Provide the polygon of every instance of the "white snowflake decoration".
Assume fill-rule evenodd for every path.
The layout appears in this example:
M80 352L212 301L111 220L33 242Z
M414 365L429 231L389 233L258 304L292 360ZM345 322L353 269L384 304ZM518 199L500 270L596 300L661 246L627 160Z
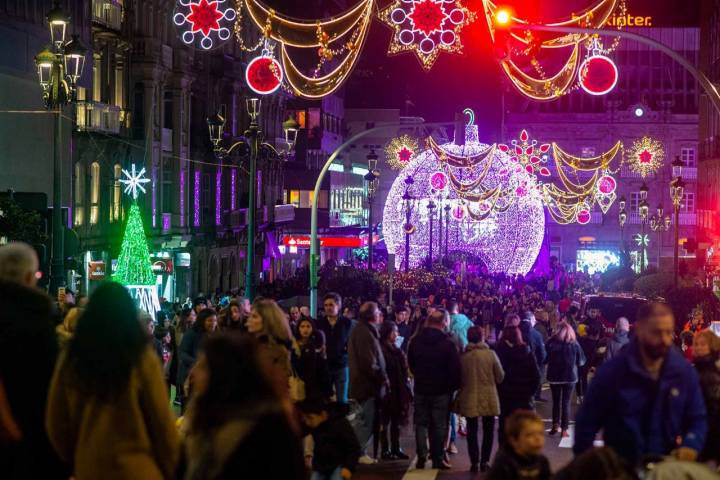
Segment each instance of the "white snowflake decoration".
M144 177L146 170L144 167L137 173L135 164L132 164L130 173L124 169L122 170L122 174L128 178L118 180L125 185L124 193L131 195L133 199L137 199L138 195L138 188L142 193L146 193L146 189L142 185L151 181L150 179Z

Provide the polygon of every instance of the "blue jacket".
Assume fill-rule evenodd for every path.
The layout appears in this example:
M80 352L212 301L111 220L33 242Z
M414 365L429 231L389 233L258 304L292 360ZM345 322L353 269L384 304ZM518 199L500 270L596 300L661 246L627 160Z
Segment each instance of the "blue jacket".
M520 322L519 327L521 331L523 339L528 345L532 354L535 358L537 365L541 366L545 363L546 355L545 343L540 332L533 328L529 321L524 320Z
M546 345L546 349L547 353L546 362L548 364L546 378L549 383L575 383L579 380L578 369L585 364L586 358L582 349L577 342L569 343L562 342L552 337Z
M450 315L450 320L451 318L449 329L450 333L456 336L460 340L461 344L461 349L464 351L468 344L467 333L470 327L474 325L472 321L465 315L460 313Z
M657 382L652 379L641 362L637 340L633 340L618 355L600 367L592 382L576 419L574 451L576 455L591 448L597 432L603 428L605 445L614 448L617 453L634 464L647 454L664 455L677 448L676 438L681 437L681 445L701 452L707 432L706 411L697 373L674 346L667 354Z

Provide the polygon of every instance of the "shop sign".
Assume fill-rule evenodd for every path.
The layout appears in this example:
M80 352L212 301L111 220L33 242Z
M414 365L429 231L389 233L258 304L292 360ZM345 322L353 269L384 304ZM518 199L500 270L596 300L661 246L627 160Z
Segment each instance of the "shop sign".
M323 236L319 237L320 247L325 248L359 248L366 244L366 238L353 237ZM283 245L290 247L303 248L310 248L311 243L310 236L283 236Z
M152 260L152 267L153 273L160 275L161 274L173 274L173 262L171 258L161 258Z
M105 279L106 275L106 265L104 261L89 261L88 264L88 279L92 281L101 281Z

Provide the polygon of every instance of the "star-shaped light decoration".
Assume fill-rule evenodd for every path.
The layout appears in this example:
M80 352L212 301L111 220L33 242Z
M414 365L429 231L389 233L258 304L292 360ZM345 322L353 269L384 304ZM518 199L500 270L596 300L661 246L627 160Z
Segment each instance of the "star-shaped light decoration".
M408 165L418 151L418 144L417 140L405 134L398 137L393 138L388 144L385 149L386 161L391 168L397 170L401 170Z
M130 173L123 168L122 173L126 178L118 180L125 185L124 193L131 195L134 200L136 200L138 196L138 189L143 193L146 193L146 189L142 185L151 181L151 180L144 177L146 170L144 167L137 173L135 164L132 164Z
M475 20L476 15L463 6L460 0L396 0L379 13L380 20L395 30L393 38L388 50L388 54L397 54L406 51L414 51L426 71L430 70L440 52L461 53L463 49L460 34L463 27Z
M644 136L634 142L628 153L628 162L631 170L639 174L643 179L654 173L656 173L662 167L664 158L664 150L661 142L650 137Z
M237 15L235 9L230 6L222 5L228 0L177 0L176 11L173 17L174 22L181 31L181 38L185 44L196 44L206 50L213 48L217 40L224 41L230 38L231 34L230 28Z
M502 144L498 145L498 149L510 156L510 161L517 164L526 170L529 174L534 175L538 173L543 176L547 177L552 174L546 165L548 159L546 153L550 150L551 144L542 144L538 146L537 139L530 140L529 134L526 130L522 130L519 137L519 141L514 139L511 141L512 148L506 144Z

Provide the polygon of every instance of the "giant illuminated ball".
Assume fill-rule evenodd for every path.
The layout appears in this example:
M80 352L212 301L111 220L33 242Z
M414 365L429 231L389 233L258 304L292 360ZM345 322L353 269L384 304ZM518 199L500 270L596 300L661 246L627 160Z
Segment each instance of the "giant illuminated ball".
M383 230L388 252L395 254L396 267L400 268L404 262L406 211L408 205L411 210L410 223L416 228L410 237L410 267L420 266L429 254L429 228L430 212L426 206L432 197L438 208L434 209L433 222L433 258L438 259L439 217L443 213L442 233L443 251L445 238L445 224L449 224L449 252L465 252L480 258L491 272L503 272L513 274L526 274L532 267L539 253L543 241L545 224L543 204L535 184L535 178L523 169L515 169L507 154L496 148L490 170L483 183L483 187L491 189L500 184L504 191L514 192L523 185L526 193L521 196L512 194L510 206L504 211L493 210L488 217L482 220L473 220L469 212L477 214L487 212L487 207L473 202L463 201L451 187L439 192L432 187L432 177L444 168L431 149L419 152L394 181L386 199L383 217ZM489 146L478 142L477 126L467 126L466 131L466 142L464 146L447 143L441 146L448 153L470 156L483 152ZM472 183L474 172L470 169L450 168L450 172L464 183ZM446 221L443 207L450 204L450 219ZM412 200L408 201L402 200L406 187ZM408 186L404 180L411 175L415 181Z

